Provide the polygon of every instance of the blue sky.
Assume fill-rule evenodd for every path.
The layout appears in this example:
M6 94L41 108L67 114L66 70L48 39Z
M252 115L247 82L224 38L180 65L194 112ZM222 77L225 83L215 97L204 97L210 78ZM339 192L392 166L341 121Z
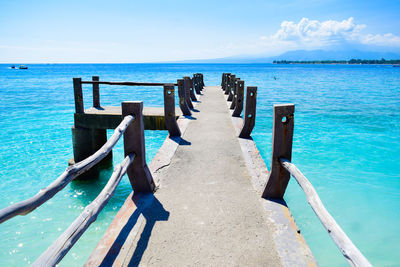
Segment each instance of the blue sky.
M237 55L254 55L273 56L290 50L305 49L340 49L344 48L400 52L400 0L367 1L332 0L324 1L286 1L215 1L191 1L187 0L161 1L128 1L116 0L112 1L90 0L50 1L0 0L0 62L147 62L192 59L216 58Z

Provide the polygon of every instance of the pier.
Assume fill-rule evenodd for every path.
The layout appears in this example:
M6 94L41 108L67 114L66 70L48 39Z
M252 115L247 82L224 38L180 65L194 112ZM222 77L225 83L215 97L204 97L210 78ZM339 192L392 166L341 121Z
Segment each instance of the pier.
M100 194L47 250L35 261L34 266L53 266L60 262L74 244L96 218L113 194L120 181L126 172L132 186L132 192L87 260L85 266L186 266L190 265L209 266L318 266L283 198L291 174L304 190L311 206L351 266L370 266L368 260L362 255L324 207L312 185L291 161L295 104L274 105L274 119L272 133L271 165L269 170L261 157L251 136L256 116L257 86L245 86L245 82L230 73L224 73L219 86L205 86L202 73L180 79L175 84L159 83L109 82L101 81L96 76L90 81L83 81L79 78L74 79L75 108L73 134L74 159L70 160L68 169L50 185L31 198L0 210L0 222L31 212L64 188L71 180L94 178L98 171L112 163L112 149L123 136L125 159L115 167L108 183ZM143 107L143 102L127 100L121 103L121 107L101 107L99 84L134 86L158 86L163 88L164 108ZM147 164L145 155L144 129L159 130L168 130L169 135L151 162ZM84 110L83 104L82 87L85 83L93 86L93 107ZM175 106L175 87L178 88L179 110ZM107 140L106 129L115 129L114 134Z

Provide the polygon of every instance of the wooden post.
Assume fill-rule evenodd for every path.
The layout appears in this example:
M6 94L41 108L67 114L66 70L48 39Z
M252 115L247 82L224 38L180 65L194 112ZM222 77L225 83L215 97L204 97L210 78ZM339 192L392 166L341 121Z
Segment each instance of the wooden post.
M236 75L230 74L226 76L228 77L227 78L225 90L224 94L227 95L228 95L230 90L231 84L231 80L235 78L235 76Z
M194 74L193 77L194 88L196 92L196 94L199 94L200 96L201 93L199 81L198 76L197 74Z
M294 118L295 104L282 104L280 105L274 105L273 116L272 148L271 168L270 169L268 180L262 195L263 198L277 198L282 199L290 178L290 173L284 168L280 162L280 158L284 158L287 160L291 161L294 124Z
M179 105L184 116L189 116L191 115L191 111L190 111L186 101L185 99L185 95L184 80L182 79L178 79L177 82L178 86L179 104Z
M127 172L131 185L135 193L138 192L153 192L155 188L155 185L150 171L146 162L144 129L143 116L143 102L139 101L124 101L122 104L122 117L133 114L135 116L135 120L126 130L124 134L124 149L125 157L131 153L135 153L136 157L134 161L130 165Z
M222 84L221 86L223 91L224 91L225 93L226 89L228 82L228 76L232 73L225 73L223 75L223 79Z
M78 113L84 113L84 109L83 96L82 89L81 78L73 78L74 95L75 103L75 112Z
M240 117L243 109L244 90L244 81L238 81L237 88L236 99L236 103L235 108L232 114L233 117Z
M100 107L100 99L99 84L93 84L93 107L97 108ZM92 81L99 81L99 76L92 76Z
M231 75L230 78L231 76L230 80L230 84L228 92L228 96L227 101L232 101L233 97L233 90L235 89L236 83L236 75Z
M194 82L193 78L190 78L190 97L192 101L197 101L197 99L195 93L194 86Z
M179 128L177 124L175 112L175 89L173 84L165 84L164 87L164 112L166 128L167 128L171 137L174 136L181 136L181 133Z
M231 110L235 109L236 103L236 97L237 93L238 81L240 81L240 78L236 78L235 85L233 89L232 87L232 92L233 96L232 101L230 108Z
M204 86L204 77L202 73L198 73L199 78L201 87L201 90L203 90Z
M203 89L202 75L201 73L197 73L195 74L197 81L198 86L200 93Z
M240 134L239 135L240 138L250 138L251 133L255 125L256 113L256 105L257 87L247 87L246 99L245 112L243 127Z
M184 79L184 85L185 99L186 103L189 108L189 109L193 109L194 107L191 100L190 90L191 84L190 77L186 76L182 78Z

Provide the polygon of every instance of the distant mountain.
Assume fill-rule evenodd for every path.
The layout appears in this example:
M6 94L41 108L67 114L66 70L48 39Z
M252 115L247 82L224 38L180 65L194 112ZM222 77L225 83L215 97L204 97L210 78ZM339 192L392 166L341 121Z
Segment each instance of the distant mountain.
M353 50L331 51L323 50L297 50L286 52L278 56L267 57L259 56L236 56L221 58L214 59L210 59L188 60L178 62L180 63L271 63L275 60L305 61L312 60L339 60L362 59L400 59L400 53L386 52L367 51Z
M299 60L297 61L305 60L341 60L360 59L364 59L368 60L373 59L383 59L381 58L390 59L400 59L400 54L389 52L380 52L366 51L352 50L336 51L314 50L310 51L304 50L298 50L296 51L291 51L287 52L275 57L270 58L273 60Z

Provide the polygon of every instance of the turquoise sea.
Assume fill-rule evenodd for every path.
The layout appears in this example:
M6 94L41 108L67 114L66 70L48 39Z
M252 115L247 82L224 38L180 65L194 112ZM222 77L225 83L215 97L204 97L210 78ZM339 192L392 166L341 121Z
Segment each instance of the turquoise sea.
M258 86L257 112L256 125L253 136L268 167L270 162L272 119L272 105L278 103L292 102L296 104L293 161L313 184L327 208L348 235L374 266L400 266L400 234L399 228L400 213L400 69L391 66L333 65L214 64L30 64L28 70L12 70L5 64L0 64L0 131L2 140L0 144L0 207L28 198L47 185L63 172L72 156L71 132L74 108L72 82L73 76L88 79L93 75L99 75L101 80L157 82L175 82L177 78L199 72L204 74L206 85L219 85L222 72L232 72L244 80L246 85ZM34 261L69 225L98 194L112 172L110 168L102 172L98 180L85 182L75 181L41 207L28 215L17 217L0 225L0 266L25 266ZM303 193L295 181L291 179L285 198L303 235L321 266L348 266L346 262L309 206ZM126 176L111 200L95 222L63 260L59 266L82 266L132 189ZM101 101L103 105L119 105L122 100L143 100L145 106L162 106L162 89L157 87L137 87L101 86ZM166 131L146 131L147 161L151 160L167 135ZM120 162L124 156L121 141L114 153L114 164ZM84 86L85 107L91 106L91 86Z

